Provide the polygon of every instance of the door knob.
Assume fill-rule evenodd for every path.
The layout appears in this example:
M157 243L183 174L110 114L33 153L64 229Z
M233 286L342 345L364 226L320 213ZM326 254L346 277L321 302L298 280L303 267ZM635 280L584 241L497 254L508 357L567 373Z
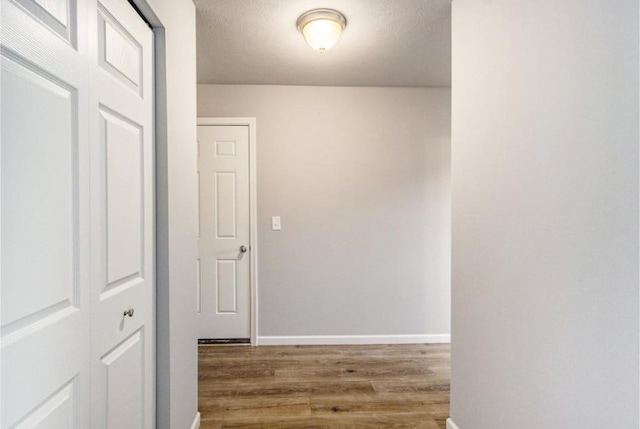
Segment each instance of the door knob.
M133 317L134 313L134 309L132 308L128 308L130 309L125 310L123 314L126 316Z
M247 248L247 247L243 245L241 246L240 247L240 252L242 253L246 253L248 249Z

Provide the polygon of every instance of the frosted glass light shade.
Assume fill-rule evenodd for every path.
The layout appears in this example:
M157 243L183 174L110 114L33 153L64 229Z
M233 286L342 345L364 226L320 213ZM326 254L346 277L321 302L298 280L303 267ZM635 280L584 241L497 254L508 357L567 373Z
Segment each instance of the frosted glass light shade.
M337 42L342 32L346 26L346 19L341 13L330 9L316 9L307 12L300 16L297 21L297 28L303 35L306 41L312 48L321 53L333 47Z

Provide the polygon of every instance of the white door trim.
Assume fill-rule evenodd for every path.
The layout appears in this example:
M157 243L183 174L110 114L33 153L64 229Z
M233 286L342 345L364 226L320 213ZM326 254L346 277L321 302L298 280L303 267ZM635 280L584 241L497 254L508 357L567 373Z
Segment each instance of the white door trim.
M256 174L256 119L249 117L234 117L230 118L212 117L197 117L197 125L240 126L248 126L249 132L249 172L250 238L250 284L251 313L250 316L250 341L253 346L257 346L258 330L257 322L258 318L258 277L257 273L258 251L257 228L257 195L256 191L257 187Z

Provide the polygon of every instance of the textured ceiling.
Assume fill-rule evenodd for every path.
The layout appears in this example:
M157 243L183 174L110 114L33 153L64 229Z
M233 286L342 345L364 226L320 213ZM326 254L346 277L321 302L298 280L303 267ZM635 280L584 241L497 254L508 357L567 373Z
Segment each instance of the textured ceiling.
M451 0L195 0L197 11L197 28L198 82L213 84L275 84L298 85L449 87L451 66ZM347 17L347 28L335 47L323 54L319 54L307 45L295 26L297 17L307 10L321 7L337 9Z

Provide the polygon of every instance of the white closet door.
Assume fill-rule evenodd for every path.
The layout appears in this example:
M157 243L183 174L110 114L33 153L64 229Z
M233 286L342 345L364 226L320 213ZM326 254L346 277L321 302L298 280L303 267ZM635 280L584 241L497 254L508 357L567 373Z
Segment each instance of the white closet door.
M92 274L92 428L152 428L154 424L154 352L153 304L155 284L154 252L153 121L153 32L125 0L99 0L97 6L97 19L91 29L91 39L96 41L92 66L91 118L92 240L93 267Z
M1 428L152 428L154 424L154 297L153 116L153 32L125 0L1 0L1 64L0 223L1 339L2 365L1 396Z
M90 308L89 181L87 46L84 39L76 36L86 30L84 19L79 19L86 11L84 3L71 0L1 0L1 145L0 232L2 395L1 428L90 428L89 403Z

